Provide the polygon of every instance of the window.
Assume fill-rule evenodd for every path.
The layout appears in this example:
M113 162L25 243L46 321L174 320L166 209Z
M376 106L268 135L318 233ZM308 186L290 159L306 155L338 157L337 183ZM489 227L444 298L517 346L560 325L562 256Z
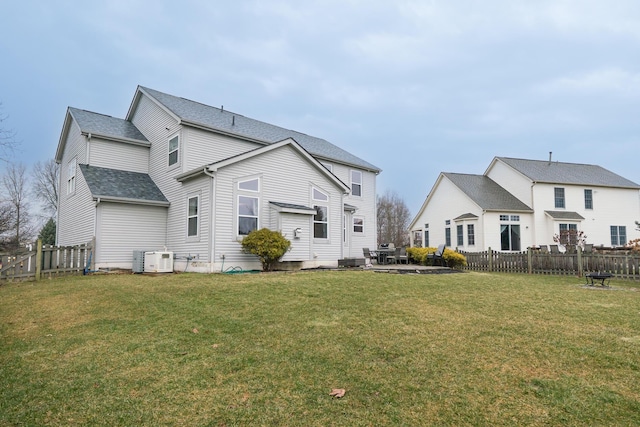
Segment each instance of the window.
M258 197L239 195L238 198L238 235L248 235L250 232L258 229L258 209L259 201Z
M457 245L459 246L464 246L463 225L457 225L456 230L457 228Z
M424 243L425 247L429 247L429 225L427 222L424 226Z
M445 245L448 247L452 246L451 245L451 231L450 227L447 227L445 230Z
M67 194L72 194L75 192L76 184L76 158L75 158L70 161L68 165L67 176Z
M199 228L198 226L199 222L199 196L197 196L188 198L187 223L187 237L193 237L198 236L198 232Z
M312 191L312 198L313 200L322 201L328 201L328 195L319 190L315 188L313 188Z
M333 165L329 163L324 162L320 162L325 168L332 172L333 172Z
M511 215L510 217L510 221L517 222L521 221L520 220L520 216L518 215Z
M177 164L179 159L179 139L177 135L169 140L168 149L168 165L171 166Z
M500 215L499 219L501 220L499 221L509 221L509 215Z
M610 226L611 234L611 246L622 246L627 243L626 232L626 226Z
M520 225L508 224L500 224L501 246L501 250L510 251L520 251Z
M351 171L351 194L354 196L362 196L362 173L359 171Z
M563 188L554 188L555 209L556 208L565 208L565 189Z
M593 191L590 189L585 189L584 192L585 209L588 210L592 210L593 208Z
M358 218L354 217L353 220L353 232L356 233L363 233L364 231L364 222L363 218Z
M248 191L257 192L260 190L259 185L260 180L257 178L249 180L243 181L238 182L238 189Z
M560 244L565 245L577 245L577 234L578 236L577 224L559 224L559 228Z
M328 239L328 215L327 213L328 209L326 206L317 206L317 205L313 207L316 209L316 213L313 218L314 232L314 238Z
M471 246L475 245L475 237L474 224L468 224L467 227L467 242L469 246Z

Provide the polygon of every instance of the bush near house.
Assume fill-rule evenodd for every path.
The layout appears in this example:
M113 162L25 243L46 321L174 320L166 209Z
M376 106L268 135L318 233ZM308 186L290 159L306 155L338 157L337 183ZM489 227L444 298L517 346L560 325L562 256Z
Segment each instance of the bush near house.
M276 264L284 255L289 250L291 242L284 237L279 231L275 231L264 228L259 230L255 230L251 232L243 239L242 244L243 252L256 255L260 260L264 271L269 271L273 270Z
M437 248L431 247L422 248L412 247L407 249L407 253L413 263L424 265L428 265L428 259L427 261L428 254L437 252ZM448 266L452 268L458 268L466 265L466 258L461 254L449 249L445 249L443 257L446 261Z

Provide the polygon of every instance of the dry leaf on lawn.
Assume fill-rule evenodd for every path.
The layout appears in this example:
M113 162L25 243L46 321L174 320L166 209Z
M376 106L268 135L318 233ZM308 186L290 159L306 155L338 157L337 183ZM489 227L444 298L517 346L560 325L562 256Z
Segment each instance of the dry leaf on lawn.
M329 395L338 398L340 398L344 396L346 392L346 390L344 389L333 389Z

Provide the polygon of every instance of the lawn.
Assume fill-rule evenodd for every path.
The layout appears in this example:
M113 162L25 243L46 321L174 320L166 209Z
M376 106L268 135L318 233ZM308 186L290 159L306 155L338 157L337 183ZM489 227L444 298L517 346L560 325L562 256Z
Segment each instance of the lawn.
M588 425L619 426L640 425L640 283L612 281L612 290L585 288L581 279L568 277L470 273L438 275L385 274L363 271L310 272L226 275L176 274L164 276L122 275L83 276L38 282L0 285L0 425L245 426L413 426ZM336 387L347 391L341 399L329 395Z

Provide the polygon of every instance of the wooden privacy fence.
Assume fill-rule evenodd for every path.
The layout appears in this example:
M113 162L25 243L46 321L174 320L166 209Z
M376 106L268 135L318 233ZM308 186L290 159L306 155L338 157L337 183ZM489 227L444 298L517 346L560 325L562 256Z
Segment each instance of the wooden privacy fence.
M459 252L466 257L467 263L464 269L476 271L526 273L533 274L573 275L582 277L586 274L596 272L610 273L618 278L640 280L640 254L634 253L614 253L584 252L578 247L577 251L572 253L545 253L532 249L523 252L509 253L490 250L482 252Z
M75 246L57 246L43 245L39 239L38 242L26 249L15 253L0 253L1 264L0 273L0 280L22 280L33 279L37 280L64 275L83 274L92 269L92 243Z

